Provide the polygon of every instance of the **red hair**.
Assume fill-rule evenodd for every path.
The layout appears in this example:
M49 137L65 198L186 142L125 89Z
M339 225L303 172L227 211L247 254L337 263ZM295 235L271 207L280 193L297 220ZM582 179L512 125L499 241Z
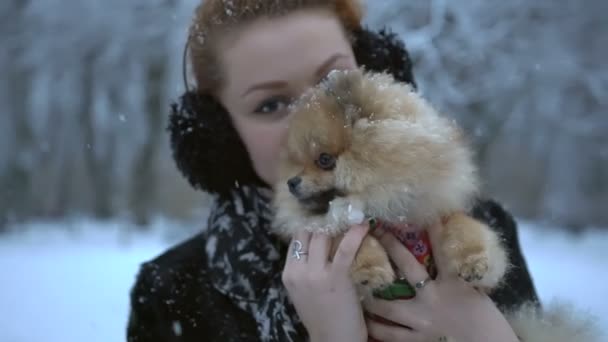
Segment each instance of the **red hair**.
M187 49L190 53L190 60L199 93L213 93L223 84L222 73L217 53L218 39L229 32L233 32L242 26L259 18L283 16L299 10L314 9L325 9L335 13L347 33L352 32L357 29L361 28L361 20L363 13L362 6L358 0L205 0L196 9L193 21L189 29L189 33Z

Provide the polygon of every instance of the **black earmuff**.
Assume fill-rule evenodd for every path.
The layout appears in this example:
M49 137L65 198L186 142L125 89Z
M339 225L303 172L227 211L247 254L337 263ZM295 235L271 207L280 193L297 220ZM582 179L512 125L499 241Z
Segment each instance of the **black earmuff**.
M414 90L418 88L412 70L412 62L409 54L404 44L396 34L385 29L376 32L362 28L362 29L353 32L353 49L357 62L360 66L364 66L366 70L378 72L389 72L397 81L410 84Z

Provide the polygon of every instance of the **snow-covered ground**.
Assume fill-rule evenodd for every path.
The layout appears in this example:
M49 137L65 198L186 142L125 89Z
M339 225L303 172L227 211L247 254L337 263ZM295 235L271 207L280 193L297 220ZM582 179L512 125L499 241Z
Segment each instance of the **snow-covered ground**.
M98 342L123 341L128 309L128 294L139 263L155 256L176 240L176 232L184 229L164 220L155 221L152 233L124 233L124 224L117 222L102 223L84 220L77 220L59 223L32 223L19 228L20 232L0 236L0 268L3 274L0 284L0 342L64 342L81 341ZM540 295L545 302L557 298L573 301L580 309L589 311L598 317L604 331L608 331L608 271L606 267L608 255L608 231L590 231L578 237L526 223L521 223L521 241Z

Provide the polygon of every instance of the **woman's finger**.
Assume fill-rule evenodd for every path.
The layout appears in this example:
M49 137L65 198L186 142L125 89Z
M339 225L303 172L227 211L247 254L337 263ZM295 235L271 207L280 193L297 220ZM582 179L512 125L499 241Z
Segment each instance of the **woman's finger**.
M289 246L288 250L287 259L285 265L286 268L291 266L307 264L310 242L312 233L305 231L298 231L294 236Z
M424 281L428 281L429 277L428 273L423 265L419 263L412 253L391 233L387 232L378 237L379 242L382 244L388 253L391 259L395 264L399 270L400 277L405 277L408 282L412 285Z
M422 335L416 331L412 330L402 327L390 325L382 324L368 318L366 319L366 323L368 331L368 335L375 340L385 342L399 341L400 342L404 341L413 342L422 342L423 340Z
M331 246L331 238L328 234L318 233L313 233L310 242L309 252L308 259L308 263L312 266L319 269L323 268L327 265L328 261L329 253Z
M357 252L370 227L367 225L354 225L347 231L338 246L332 264L336 271L348 271L353 262Z
M430 323L421 316L416 304L410 300L395 300L391 301L374 298L367 298L363 304L366 312L370 313L401 325L406 326L419 331L424 331Z

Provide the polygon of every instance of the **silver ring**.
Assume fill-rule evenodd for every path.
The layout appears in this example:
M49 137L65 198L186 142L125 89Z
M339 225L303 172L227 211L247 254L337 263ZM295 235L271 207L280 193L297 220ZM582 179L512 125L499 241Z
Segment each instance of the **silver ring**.
M309 254L306 252L302 251L303 246L301 241L297 240L294 240L293 242L293 246L292 253L290 256L290 258L296 258L296 260L300 260L301 258L301 256Z
M432 280L430 279L432 278L428 277L427 278L423 280L416 283L415 282L414 288L415 286L416 290L420 290L425 287L428 282Z

